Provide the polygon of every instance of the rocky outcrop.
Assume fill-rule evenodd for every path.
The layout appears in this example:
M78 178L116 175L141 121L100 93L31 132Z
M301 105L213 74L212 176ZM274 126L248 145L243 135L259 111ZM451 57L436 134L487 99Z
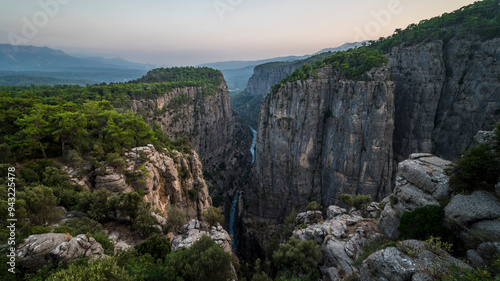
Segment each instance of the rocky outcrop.
M208 227L203 223L197 220L191 220L188 224L184 225L183 228L182 233L176 236L175 237L172 242L172 250L175 251L181 248L189 248L193 244L197 242L203 235L207 235L211 238L224 249L227 253L232 253L232 239L228 233L218 223L212 227Z
M356 212L349 213L344 209L337 206L330 206L327 220L311 224L304 228L293 231L293 236L298 239L314 241L320 245L323 255L323 265L321 269L322 273L328 279L323 280L341 280L346 277L354 274L358 272L357 266L352 265L354 261L363 254L363 249L367 244L372 243L382 236L377 228L377 223L375 219L364 218ZM297 223L303 215L297 215ZM311 214L315 214L310 210Z
M444 172L444 168L451 163L447 161L429 154L412 154L409 159L402 162L398 165L398 170L396 186L393 194L381 201L385 207L381 214L380 221L380 230L391 239L397 239L399 235L398 228L400 219L404 212L428 205L440 205L444 207L444 224L455 232L460 239L463 247L468 250L467 255L471 264L483 264L484 250L479 249L488 245L497 245L500 241L500 202L498 197L486 191L476 191L470 194L458 194L451 192L449 185L449 178Z
M445 251L428 243L416 240L406 240L397 243L395 247L389 247L371 254L363 263L359 276L360 280L377 280L398 281L413 280L417 281L434 280L453 266L466 269L471 269L471 267L460 260L453 257Z
M380 226L383 233L392 239L396 239L399 235L397 228L399 227L399 220L405 211L411 211L417 208L427 205L439 205L440 200L446 200L450 197L449 178L443 171L451 162L442 159L430 154L412 154L409 159L399 163L395 189L393 193L382 201L385 207L381 214Z
M73 260L85 257L91 260L99 259L104 257L104 250L100 244L93 238L88 238L84 233L72 238L69 234L47 233L49 234L30 235L20 246L17 251L17 259L20 268L29 272L34 272L46 265L53 266L57 266L60 261L67 265Z
M118 194L132 192L139 189L143 190L145 194L144 200L150 203L153 210L159 210L164 216L167 205L174 204L183 211L188 219L196 219L200 217L202 212L212 205L207 186L203 178L202 165L198 155L194 150L187 155L174 150L169 152L168 150L158 151L152 144L142 147L136 147L125 153L125 165L119 169L108 165L92 172L94 185L87 188L106 189ZM74 182L82 182L89 181L86 175L81 179L70 173ZM66 167L66 172L70 169Z
M410 153L419 152L432 153L447 159L455 159L460 156L460 152L465 150L473 144L473 139L478 129L488 130L493 128L494 124L500 120L500 96L496 93L500 83L498 79L500 75L500 38L490 40L452 39L445 43L438 41L410 46L401 46L393 48L388 55L391 65L391 74L396 86L394 144L394 153L397 161L401 161L407 158Z
M392 147L394 84L388 81L389 71L386 66L374 70L368 74L374 81L344 81L329 67L320 69L316 77L284 84L277 93L270 96L263 102L261 112L257 137L256 156L254 167L255 180L251 192L245 193L245 199L249 208L249 214L262 218L277 219L286 217L292 209L303 209L310 201L316 201L326 206L339 202L340 193L358 194L370 194L374 199L381 198L390 192L392 175Z

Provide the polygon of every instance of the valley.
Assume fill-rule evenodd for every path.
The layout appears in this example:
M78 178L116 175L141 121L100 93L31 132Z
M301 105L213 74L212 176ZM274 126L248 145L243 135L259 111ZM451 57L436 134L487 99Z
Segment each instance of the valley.
M1 80L9 85L0 86L0 226L0 252L7 253L9 241L15 241L15 258L1 254L1 280L115 280L304 280L311 281L358 280L497 280L500 274L500 1L484 0L395 31L391 36L361 43L349 43L311 55L251 61L229 61L198 66L164 67L132 63L120 59L78 58L47 48L25 46L20 53L13 53L9 44L0 45ZM16 231L12 235L6 224L15 209ZM14 274L5 275L10 262L16 263ZM15 183L15 200L11 200L8 189Z

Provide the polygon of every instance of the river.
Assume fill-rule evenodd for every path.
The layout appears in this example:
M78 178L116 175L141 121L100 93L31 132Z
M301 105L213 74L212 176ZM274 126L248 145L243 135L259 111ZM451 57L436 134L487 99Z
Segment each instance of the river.
M233 252L236 252L238 243L238 240L235 234L234 229L234 224L235 212L236 214L238 199L239 191L238 189L235 193L232 206L231 209L229 221L229 234L233 236L232 243L232 248ZM252 166L255 160L255 155L256 135L256 131L251 127L249 128L251 129L253 136L253 141L250 149L252 156Z

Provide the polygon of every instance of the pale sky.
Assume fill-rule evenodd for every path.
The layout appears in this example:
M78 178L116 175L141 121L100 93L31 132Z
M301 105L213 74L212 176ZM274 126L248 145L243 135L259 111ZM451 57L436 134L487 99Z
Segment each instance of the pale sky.
M42 46L63 50L71 54L97 55L107 57L122 57L130 61L169 65L194 65L210 62L234 60L254 60L282 56L311 54L325 48L335 47L347 42L375 39L392 34L394 30L459 8L474 2L473 0L352 0L348 1L332 0L191 0L187 1L161 0L17 0L0 0L0 43Z

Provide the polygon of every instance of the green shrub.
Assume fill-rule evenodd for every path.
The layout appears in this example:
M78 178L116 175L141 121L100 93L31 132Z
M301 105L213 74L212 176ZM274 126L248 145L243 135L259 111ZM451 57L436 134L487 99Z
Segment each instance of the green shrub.
M286 240L291 237L296 226L297 225L296 218L298 214L295 210L292 210L292 211L287 218L286 216L283 227L283 235L285 240Z
M220 208L210 206L207 210L202 212L202 215L203 219L209 226L213 226L217 223L219 223L223 221L224 219L224 217L221 212Z
M33 169L26 167L20 170L20 176L25 182L29 184L32 183L37 183L40 181L40 177L39 176Z
M66 225L62 225L60 226L55 228L53 232L56 233L67 233L71 235L72 236L76 236L77 234L77 233L74 228L70 227Z
M50 233L51 231L51 227L47 226L48 227L40 226L33 226L30 231L30 235L41 234Z
M75 150L66 150L63 156L63 160L65 163L77 168L78 168L82 167L85 163L85 162L82 158L79 152Z
M441 237L443 241L450 242L453 240L453 235L452 231L443 225L444 210L441 206L435 205L426 205L410 212L406 210L400 219L400 226L397 228L400 233L400 238L405 239L411 239L426 240L431 237Z
M130 276L134 276L134 280L149 280L150 273L152 269L156 267L155 261L152 256L148 253L140 255L135 248L125 251L121 252L117 257L117 264L128 272Z
M91 235L91 237L95 239L98 243L100 243L104 250L106 255L114 255L114 246L113 242L108 238L110 237L102 232L97 232Z
M500 163L492 149L488 145L480 144L482 145L472 147L463 154L456 164L448 168L447 172L450 176L450 186L456 191L465 193L477 190L488 190L493 191L500 175Z
M295 238L291 237L287 243L280 246L273 254L273 262L279 269L281 275L287 279L291 277L302 277L302 280L316 280L319 276L317 265L322 262L322 255L320 246L313 241L302 241Z
M197 201L198 199L198 191L196 189L192 189L188 191L190 199L193 201Z
M183 211L175 205L171 205L166 208L167 216L167 232L173 231L175 232L179 232L181 227L185 224L186 218L185 220L185 215Z
M89 281L112 280L118 280L123 281L134 280L128 274L125 269L122 268L117 265L116 259L112 258L106 258L106 259L90 262L88 266L85 266L77 263L73 263L66 269L60 271L54 274L47 279L49 281L64 281L85 280Z
M358 194L360 195L341 194L340 199L343 203L347 204L349 208L355 207L358 210L366 208L373 200L371 196L370 195L366 195Z
M87 217L81 218L73 218L69 219L61 225L60 230L61 228L61 233L68 233L74 236L81 234L87 234L87 233L91 234L95 233L102 232L103 228L100 223L92 219ZM60 228L56 228L56 230L58 229Z
M26 204L26 209L28 213L28 217L30 222L35 225L44 225L50 223L56 222L60 219L62 214L56 207L58 203L58 198L54 196L52 189L48 187L41 185L30 187L23 192L17 192L17 201L23 200Z
M47 186L52 187L60 185L64 178L60 169L55 167L46 167L42 177L42 184L46 185Z
M134 247L140 255L149 254L152 256L155 261L159 259L164 260L167 255L171 253L171 246L169 242L166 238L156 235L152 235L145 241L139 244Z
M309 203L306 208L306 211L314 211L319 210L323 208L320 204L315 201L313 201Z
M452 265L447 271L442 273L441 280L444 281L487 281L500 280L500 257L498 257L493 260L488 262L487 266L484 266L472 269L465 269L460 267L456 265Z

